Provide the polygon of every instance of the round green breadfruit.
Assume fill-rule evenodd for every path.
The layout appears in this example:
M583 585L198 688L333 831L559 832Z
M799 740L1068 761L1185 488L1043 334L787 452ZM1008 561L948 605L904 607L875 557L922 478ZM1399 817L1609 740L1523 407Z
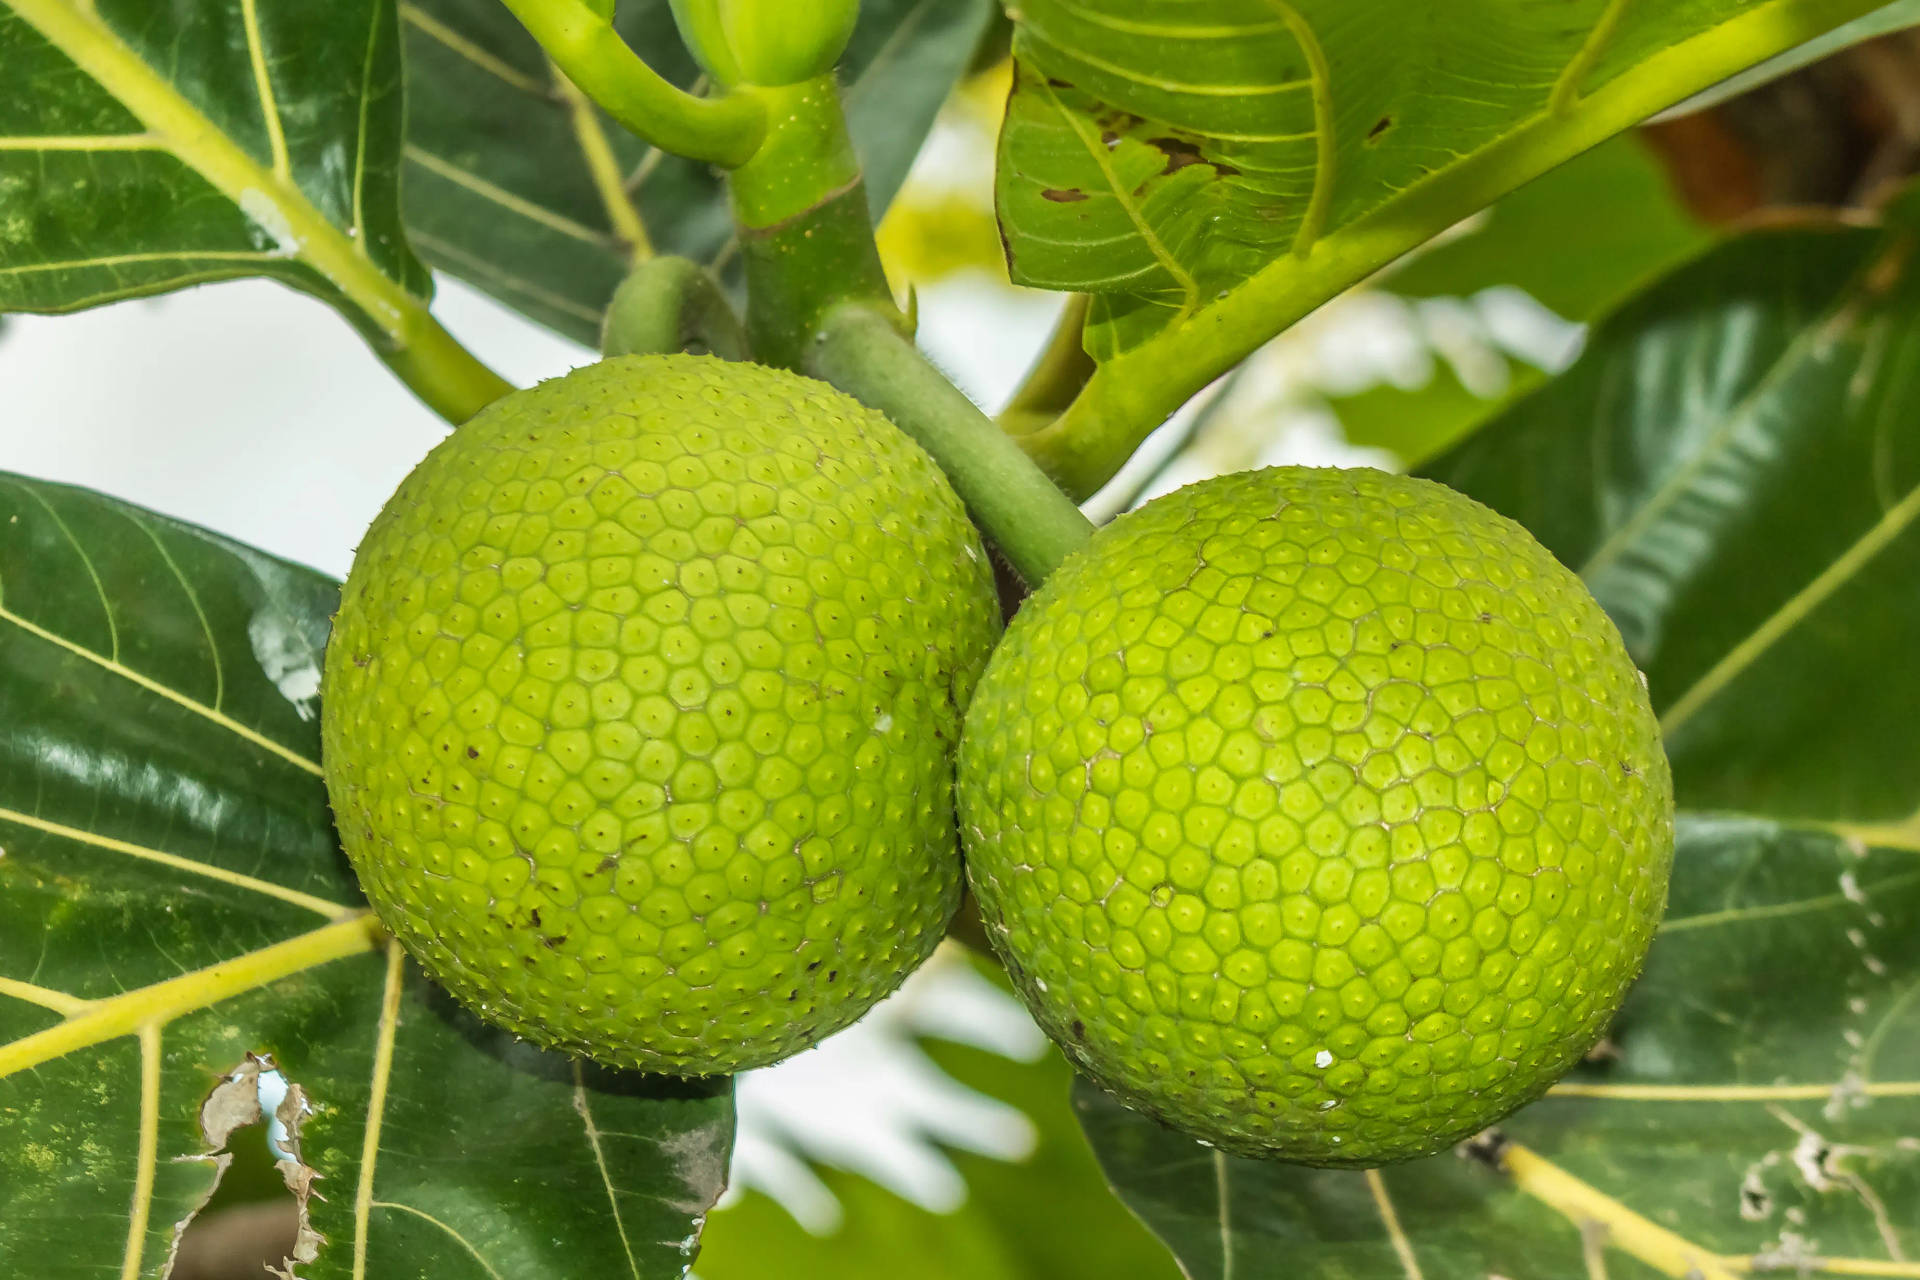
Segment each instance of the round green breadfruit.
M435 978L480 1015L537 1043L621 1067L684 1074L730 1073L774 1062L847 1025L900 983L936 946L961 892L950 766L964 707L1000 626L989 563L961 505L930 459L885 418L825 385L782 371L691 356L615 358L500 400L440 444L399 487L358 549L326 656L322 734L326 779L344 847L380 919Z
M1367 471L1282 468L1215 479L1166 496L1105 528L1025 605L992 659L968 715L960 760L961 813L971 879L989 932L1039 1022L1092 1079L1140 1110L1231 1152L1324 1165L1369 1166L1441 1151L1536 1097L1596 1042L1638 971L1664 906L1672 852L1672 783L1642 679L1590 593L1518 525L1435 483Z

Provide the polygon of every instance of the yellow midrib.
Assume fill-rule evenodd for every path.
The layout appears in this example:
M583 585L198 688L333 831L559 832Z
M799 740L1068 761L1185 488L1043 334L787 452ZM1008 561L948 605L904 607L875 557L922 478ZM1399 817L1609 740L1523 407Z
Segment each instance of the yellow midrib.
M352 1269L353 1280L367 1280L371 1212L374 1205L373 1187L397 1035L405 960L398 944L388 939L381 1011L377 1028L374 1058L362 1141L361 1164L356 1183Z
M333 960L371 951L381 944L385 936L376 918L367 911L287 940L198 970L111 997L88 1001L60 1023L0 1046L0 1078L103 1042L164 1025L178 1017Z
M1180 312L1184 316L1199 304L1199 283L1163 241L1114 169L1104 147L1091 137L1076 116L1061 100L1051 85L1041 82L1040 89L1059 118L1075 136L1111 191L1114 199L1157 261L1184 294L1184 302Z
M274 739L231 718L224 713L165 684L70 640L0 605L0 625L11 625L68 652L200 716L316 777L324 777L323 766Z
M422 302L382 273L365 253L363 245L327 220L290 179L282 179L247 154L98 19L61 0L3 0L4 4L124 106L169 151L247 213L254 202L267 200L283 221L297 252L288 255L306 263L343 294L379 331L403 348L432 323Z
M1496 1164L1518 1190L1541 1201L1579 1228L1599 1228L1604 1246L1625 1253L1673 1280L1737 1280L1756 1271L1756 1258L1718 1254L1658 1224L1527 1147L1516 1143L1504 1148ZM1811 1267L1811 1274L1920 1278L1920 1263L1905 1260L1823 1256Z

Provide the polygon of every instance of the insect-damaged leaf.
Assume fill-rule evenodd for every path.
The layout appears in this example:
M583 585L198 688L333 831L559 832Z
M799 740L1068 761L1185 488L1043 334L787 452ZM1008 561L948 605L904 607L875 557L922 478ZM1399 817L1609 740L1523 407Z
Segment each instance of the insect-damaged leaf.
M1084 345L1102 364L1074 406L1052 427L1031 427L1023 442L1064 484L1081 496L1102 484L1165 416L1273 335L1353 283L1529 179L1690 93L1875 7L1871 0L1722 0L1642 5L1618 0L1486 0L1468 14L1433 0L1029 0L1018 7L1017 79L1000 145L996 199L1015 281L1092 294Z
M622 1275L679 1276L691 1258L704 1214L723 1184L733 1122L729 1088L603 1073L514 1044L465 1015L405 965L368 916L332 832L317 760L318 665L338 587L323 576L141 509L67 487L0 475L0 1262L0 1275L162 1277L179 1234L216 1183L220 1143L260 1142L258 1129L221 1130L250 1118L246 1083L266 1073L291 1101L278 1105L293 1182L315 1192L306 1204L316 1259L297 1268L301 1277L573 1277L586 1256Z

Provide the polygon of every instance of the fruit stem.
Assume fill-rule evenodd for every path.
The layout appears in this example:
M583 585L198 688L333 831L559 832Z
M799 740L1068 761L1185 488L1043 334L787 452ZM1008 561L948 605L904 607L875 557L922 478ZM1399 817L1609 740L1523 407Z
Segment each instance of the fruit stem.
M838 86L830 73L792 86L745 89L765 105L769 132L758 154L730 178L748 285L748 333L755 359L820 377L884 413L934 457L978 523L1031 587L1089 539L1093 526L1014 442L920 354L911 338L912 327L895 305L881 265L858 162L848 138Z
M615 30L608 16L582 0L503 0L560 69L584 94L635 135L668 152L734 169L744 164L756 153L768 131L764 107L750 96L699 97L682 91L648 67Z
M828 311L807 350L803 371L829 382L883 413L934 456L977 522L1030 586L1037 585L1068 556L1086 545L1094 526L1024 453L1021 448L926 359L887 314L850 302Z
M745 329L714 278L700 265L680 257L662 255L639 264L614 293L604 319L601 347L604 355L659 354L687 351L709 353L727 360L747 360L749 348Z

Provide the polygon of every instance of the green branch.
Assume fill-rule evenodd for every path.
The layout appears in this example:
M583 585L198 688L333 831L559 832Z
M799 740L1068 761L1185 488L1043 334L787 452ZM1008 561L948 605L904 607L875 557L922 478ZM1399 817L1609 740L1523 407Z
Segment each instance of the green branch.
M995 423L928 362L888 315L854 304L831 311L807 348L806 370L882 412L933 456L975 519L1027 583L1038 584L1069 555L1086 545L1094 526Z
M1093 526L1008 436L920 354L892 298L879 259L857 159L848 140L838 87L830 74L798 85L746 90L766 102L771 128L759 154L730 177L748 285L748 332L755 358L819 377L885 414L934 457L979 525L1028 583L1035 584L1090 537Z
M371 344L390 369L424 403L452 426L464 423L489 404L515 389L512 385L479 360L424 310L409 318L405 345L393 346L377 342Z
M798 85L742 90L764 104L772 127L753 161L731 173L729 182L748 288L748 330L755 358L765 363L801 369L805 349L828 309L855 300L893 312L892 299L876 246L859 164L849 139L837 84L831 74Z
M569 79L612 117L642 139L671 153L734 168L750 160L766 134L767 122L761 105L747 97L702 98L683 92L648 67L613 28L609 19L581 0L503 0Z

